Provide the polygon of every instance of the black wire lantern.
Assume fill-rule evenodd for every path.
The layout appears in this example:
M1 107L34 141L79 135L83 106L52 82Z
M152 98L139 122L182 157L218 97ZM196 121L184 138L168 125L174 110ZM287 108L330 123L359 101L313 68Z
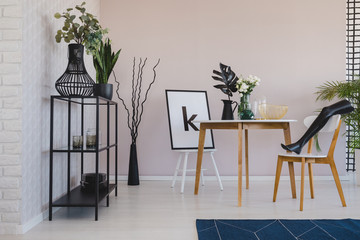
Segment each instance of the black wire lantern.
M59 92L61 96L89 96L93 94L93 87L95 83L89 75L86 70L83 59L84 51L84 46L81 44L68 44L68 58L69 60L67 68L63 75L55 82L55 89Z

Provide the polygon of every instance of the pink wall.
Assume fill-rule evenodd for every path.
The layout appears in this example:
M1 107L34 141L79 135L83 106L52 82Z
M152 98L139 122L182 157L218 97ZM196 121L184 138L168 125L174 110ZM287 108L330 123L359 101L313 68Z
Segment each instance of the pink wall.
M217 69L220 61L231 66L237 74L254 74L262 79L261 85L256 88L251 96L252 101L266 95L267 103L286 104L290 107L286 118L300 121L292 125L292 136L295 141L305 130L302 119L328 103L315 102L316 87L328 80L343 80L345 75L345 0L301 0L255 0L251 1L239 0L179 0L101 0L101 21L103 26L110 28L110 36L115 48L123 48L115 70L118 78L122 84L120 92L126 99L130 98L130 82L133 57L149 57L148 68L144 75L149 82L152 75L151 68L160 57L161 62L158 68L158 78L146 104L138 141L138 154L140 175L172 175L178 155L171 151L164 89L190 89L207 90L212 118L219 119L221 115L223 94L211 86L216 83L211 79L212 69ZM283 140L282 132L277 130L250 132L250 175L274 175L277 152L281 151L280 144ZM236 132L226 131L215 131L215 143L218 151L215 155L221 175L236 175L237 143ZM120 174L127 175L130 138L126 123L125 111L120 107L119 118ZM345 174L345 141L342 135L335 153L340 174ZM330 175L330 171L326 168L315 168L316 175Z

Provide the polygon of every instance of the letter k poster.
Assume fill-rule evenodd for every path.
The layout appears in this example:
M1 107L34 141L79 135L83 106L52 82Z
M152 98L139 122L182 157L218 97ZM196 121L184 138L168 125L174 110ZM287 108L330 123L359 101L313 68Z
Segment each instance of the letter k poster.
M208 104L207 94L206 91L178 90L166 90L166 94L167 106L169 122L170 136L172 149L197 149L198 145L199 132L200 126L199 121L206 120L210 120L210 114ZM214 144L213 140L212 131L208 130L207 129L205 139L205 148L214 148Z

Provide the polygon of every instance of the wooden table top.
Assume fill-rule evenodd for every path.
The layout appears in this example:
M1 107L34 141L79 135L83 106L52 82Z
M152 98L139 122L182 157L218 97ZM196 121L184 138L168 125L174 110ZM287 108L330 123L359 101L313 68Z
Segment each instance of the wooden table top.
M266 120L195 120L191 122L198 123L276 123L293 122L297 122L297 120L291 119L270 119Z

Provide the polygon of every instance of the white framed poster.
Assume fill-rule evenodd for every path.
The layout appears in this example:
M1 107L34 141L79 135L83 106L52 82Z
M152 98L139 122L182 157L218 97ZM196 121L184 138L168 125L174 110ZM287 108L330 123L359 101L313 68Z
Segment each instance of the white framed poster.
M198 149L199 133L199 123L195 123L192 121L210 120L210 115L208 103L207 93L206 91L188 90L166 90L166 97L169 123L171 146L173 150L180 149ZM204 149L214 149L214 144L213 135L211 130L206 130L205 142Z

